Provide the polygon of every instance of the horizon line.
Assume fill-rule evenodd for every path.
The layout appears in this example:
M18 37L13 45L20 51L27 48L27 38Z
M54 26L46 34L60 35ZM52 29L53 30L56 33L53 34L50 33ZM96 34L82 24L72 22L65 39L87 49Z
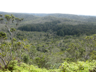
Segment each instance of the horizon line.
M0 11L0 12L9 13L19 13L24 14L22 13L27 14L66 14L71 15L84 16L96 16L96 15L89 15L81 14L77 14L65 13L42 13L44 12L40 13L36 13L26 12L10 12L4 11Z

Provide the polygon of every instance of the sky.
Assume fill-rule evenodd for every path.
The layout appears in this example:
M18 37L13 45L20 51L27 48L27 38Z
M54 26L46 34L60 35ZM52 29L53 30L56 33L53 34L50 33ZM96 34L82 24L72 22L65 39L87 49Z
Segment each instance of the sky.
M55 13L70 14L85 15L89 15L96 16L96 0L1 0L0 3L0 11L8 12L23 13Z

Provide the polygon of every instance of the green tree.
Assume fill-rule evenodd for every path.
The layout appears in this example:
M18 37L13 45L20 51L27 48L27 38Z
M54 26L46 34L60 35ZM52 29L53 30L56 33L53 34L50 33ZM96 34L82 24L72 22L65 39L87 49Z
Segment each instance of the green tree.
M1 17L3 17L0 13L0 21L2 24L4 19Z
M15 39L13 37L16 30L15 28L13 28L10 26L10 23L14 23L14 20L16 22L16 26L17 26L17 22L19 25L18 20L22 21L23 19L20 19L18 18L18 20L15 18L15 16L13 16L12 14L11 15L7 15L6 13L5 18L7 22L6 23L5 26L6 27L9 33L10 36L10 42L8 43L8 42L4 42L0 44L0 58L2 61L4 65L4 67L6 69L8 68L8 65L13 58L14 55L14 51L17 54L15 51L17 50L14 49L13 41L15 41ZM6 33L3 32L0 32L0 39L1 41L4 40L7 37ZM4 20L3 18L0 18L0 22L1 20ZM2 17L2 15L0 15L0 17ZM11 42L11 43L10 43ZM15 51L14 50L15 50Z

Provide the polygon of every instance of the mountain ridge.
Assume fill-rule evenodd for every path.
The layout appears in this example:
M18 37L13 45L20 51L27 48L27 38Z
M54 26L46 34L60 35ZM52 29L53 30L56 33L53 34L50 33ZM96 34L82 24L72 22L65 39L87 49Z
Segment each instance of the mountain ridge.
M56 20L60 20L62 24L67 22L68 24L78 24L80 23L78 22L83 23L87 22L96 23L96 16L89 16L81 15L67 14L61 14L59 13L53 14L39 13L16 13L4 12L0 12L0 14L4 15L7 14L11 15L12 13L15 17L24 18L24 22L23 20L22 24L29 24L36 23L34 24L38 23L42 23L49 22ZM74 23L75 21L77 23ZM73 22L73 23L72 23L72 22Z

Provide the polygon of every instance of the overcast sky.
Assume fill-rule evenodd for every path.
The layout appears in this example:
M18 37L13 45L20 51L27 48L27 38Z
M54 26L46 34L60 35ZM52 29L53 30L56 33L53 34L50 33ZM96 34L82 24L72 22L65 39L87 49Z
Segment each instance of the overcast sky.
M0 3L0 11L11 12L27 13L58 13L71 14L86 15L95 15L96 17L96 0L1 0Z

